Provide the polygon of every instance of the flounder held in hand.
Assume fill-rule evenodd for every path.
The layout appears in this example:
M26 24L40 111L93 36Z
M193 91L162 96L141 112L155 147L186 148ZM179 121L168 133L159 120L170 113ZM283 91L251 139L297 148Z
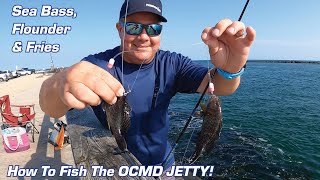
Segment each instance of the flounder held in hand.
M199 158L203 151L208 152L210 152L213 148L216 141L218 140L220 133L222 125L222 115L220 101L218 97L214 95L212 95L209 100L207 106L203 105L201 105L203 115L203 119L202 128L200 134L197 139L196 148L196 149L191 159L190 165L191 164L193 163Z
M131 108L127 102L126 100L126 96L121 96L123 97L116 97L118 98L116 103L112 105L110 105L105 102L103 106L106 112L106 118L109 128L111 131L121 152L120 153L128 151L127 146L127 144L124 137L123 138L123 134L126 134L131 124L130 118Z

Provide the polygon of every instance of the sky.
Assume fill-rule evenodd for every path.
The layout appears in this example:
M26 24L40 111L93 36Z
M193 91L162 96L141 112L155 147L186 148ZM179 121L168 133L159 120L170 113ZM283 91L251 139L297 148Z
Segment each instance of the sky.
M40 0L36 1L18 0L0 0L0 70L12 69L26 67L38 69L49 68L51 59L56 66L69 66L89 55L104 51L119 45L120 41L115 25L118 20L120 8L123 0L92 0L88 1L62 0ZM246 26L251 26L257 31L257 37L251 49L249 60L320 60L320 0L314 0L303 1L297 0L251 0L242 20ZM234 21L238 19L246 0L162 0L163 8L163 14L169 21L165 23L161 36L161 49L178 52L195 60L209 60L208 50L201 40L201 33L207 26L214 26L221 19L228 18ZM50 26L54 23L63 26L69 26L73 28L65 35L11 35L13 23L24 23L30 26ZM21 41L24 48L29 40L39 43L45 41L50 44L60 44L60 50L56 53L28 53L24 51L20 53L12 53L12 47L16 41ZM56 8L73 8L77 14L77 18L65 17L40 17L41 5L50 5ZM37 8L37 17L12 17L13 5L20 5L26 8Z

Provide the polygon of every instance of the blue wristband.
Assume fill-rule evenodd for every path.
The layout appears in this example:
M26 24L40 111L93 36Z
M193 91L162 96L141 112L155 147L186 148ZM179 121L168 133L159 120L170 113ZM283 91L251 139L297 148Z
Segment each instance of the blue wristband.
M237 77L242 75L244 72L245 68L243 68L237 73L233 74L222 70L223 69L217 68L218 73L225 78L229 80L230 80Z

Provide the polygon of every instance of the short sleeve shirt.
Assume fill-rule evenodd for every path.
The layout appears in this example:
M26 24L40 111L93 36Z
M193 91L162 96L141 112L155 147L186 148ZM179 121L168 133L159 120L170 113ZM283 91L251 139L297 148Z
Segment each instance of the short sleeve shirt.
M177 53L167 51L159 50L152 61L148 64L129 64L122 60L119 46L112 49L86 57L84 60L88 61L106 70L121 82L126 91L132 91L127 95L126 99L132 109L131 116L131 126L126 134L124 134L130 152L144 165L160 165L165 159L172 148L168 140L169 123L168 108L171 98L177 93L195 93L202 81L208 71L207 67L203 67L196 63L192 62L190 58L181 55ZM97 117L102 124L106 127L106 116L101 105L92 107ZM108 69L107 65L110 58L114 58L115 62L112 69ZM174 159L172 156L167 163L168 167L173 163Z

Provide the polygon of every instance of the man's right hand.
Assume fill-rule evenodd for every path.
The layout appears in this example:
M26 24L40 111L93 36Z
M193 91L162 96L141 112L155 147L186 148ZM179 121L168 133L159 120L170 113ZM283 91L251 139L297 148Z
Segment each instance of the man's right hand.
M48 115L52 117L62 117L70 108L82 109L89 105L95 106L100 104L102 99L103 100L110 104L114 104L117 100L116 96L122 96L124 93L124 89L120 82L115 78L108 72L101 68L89 62L86 61L82 61L56 74L44 81L41 87L39 98L41 109Z

